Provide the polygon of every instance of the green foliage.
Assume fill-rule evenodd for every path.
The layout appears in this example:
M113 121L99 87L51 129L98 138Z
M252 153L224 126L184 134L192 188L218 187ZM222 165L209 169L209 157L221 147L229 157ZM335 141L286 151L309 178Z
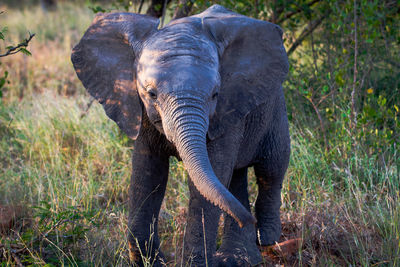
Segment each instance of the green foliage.
M106 12L108 11L106 10L102 7L98 5L94 5L96 6L89 6L89 9L92 10L93 13Z
M6 70L4 73L4 76L2 77L0 77L0 98L2 98L3 94L1 88L2 90L2 87L8 82L9 84L9 81L7 81L8 73Z
M111 6L110 4L107 8L105 4L100 4L100 5L96 3L98 1L94 0L93 0L91 4L87 7L94 13L103 12L110 12L113 10L120 10L129 11L133 6L133 1L127 0L119 0L111 1Z
M348 0L332 1L312 1L308 0L296 1L285 0L273 1L255 1L251 0L235 1L195 1L194 12L199 12L216 3L248 16L276 23L284 29L284 42L289 54L290 72L287 81L284 85L290 121L298 128L312 129L313 135L304 134L303 138L313 138L310 142L316 141L323 145L327 159L343 164L356 153L364 153L375 160L381 157L390 162L397 160L393 154L391 147L398 145L399 135L399 113L396 108L400 102L400 52L400 29L398 7L394 1L352 1Z
M130 149L127 145L127 141L107 118L100 104L94 104L89 114L81 118L81 108L86 103L84 97L67 99L48 95L41 95L28 99L23 99L21 103L8 104L0 107L0 160L2 167L0 171L0 203L21 204L30 214L30 222L21 228L18 236L0 237L0 245L10 241L22 251L20 257L27 264L52 264L57 267L62 263L66 265L91 265L91 258L95 253L104 255L92 261L97 265L115 265L122 261L127 262L123 254L126 229L126 204L130 170ZM5 259L0 256L0 264ZM116 225L113 229L110 224ZM103 251L106 246L109 250Z
M382 153L386 145L395 143L398 139L398 115L395 111L394 105L400 102L400 96L398 92L400 85L399 68L393 65L392 61L399 62L399 32L390 34L390 29L400 27L398 20L393 20L392 16L397 16L393 10L384 8L385 3L366 1L359 1L355 7L353 1L343 1L342 5L333 2L330 6L332 19L326 20L319 32L311 34L312 39L305 43L298 52L291 57L291 72L286 86L287 90L288 108L294 123L314 127L319 127L320 141L325 134L327 140L326 149L345 149L339 153L353 153L349 145L343 144L343 140L352 140L351 144L357 143L364 151L369 151L368 155L378 155ZM320 120L311 120L307 117L314 113L314 119L320 115ZM389 158L393 159L393 155L385 154ZM352 96L353 90L355 95L353 101ZM343 138L347 135L352 138ZM353 119L352 114L357 114Z
M5 35L7 33L8 29L7 27L3 27L0 31L0 39L4 41Z
M87 211L78 206L69 206L62 209L54 210L50 202L41 201L39 206L33 206L32 208L34 211L32 218L36 223L35 227L28 229L21 236L20 242L27 244L31 244L32 248L36 250L45 250L47 255L42 255L43 259L51 266L55 266L60 263L60 258L69 264L73 265L81 261L78 259L74 259L64 253L59 253L62 251L71 250L75 250L75 254L80 248L75 246L84 239L88 231L97 227L99 219L95 210ZM23 261L28 264L35 264L35 259L26 254Z
M7 46L6 49L7 51L4 53L0 53L0 57L3 57L11 55L20 52L26 55L31 56L31 54L26 48L28 45L29 41L33 36L31 35L30 39L26 39L25 42L22 42L16 46ZM2 98L3 94L2 89L5 84L6 84L8 75L8 71L5 71L3 77L0 77L0 99ZM8 31L8 27L3 27L0 31L0 40L4 41L5 39L5 35ZM2 13L4 12L0 12L0 16ZM1 66L1 61L0 64Z

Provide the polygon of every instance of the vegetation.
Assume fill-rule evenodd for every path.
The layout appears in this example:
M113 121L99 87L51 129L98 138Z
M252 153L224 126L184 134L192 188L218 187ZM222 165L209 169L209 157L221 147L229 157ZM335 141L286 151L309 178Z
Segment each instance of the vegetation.
M0 53L0 58L16 54L20 52L25 54L27 55L31 55L31 53L26 49L30 41L31 41L35 34L29 34L29 37L22 42L15 46L10 45L6 47L6 51L4 53ZM0 76L0 99L2 96L2 87L6 84L8 75L9 74L6 70L1 78ZM5 37L6 32L7 33L8 29L7 27L3 27L0 31L0 40L4 41ZM0 11L0 15L5 12L4 11ZM0 64L1 66L1 61Z
M290 73L284 86L291 127L292 155L282 194L283 241L297 237L303 238L299 250L289 255L280 254L264 258L266 264L304 265L400 266L400 157L399 153L400 65L400 7L397 1L350 0L326 1L264 1L217 1L242 14L278 23L284 30L285 45L290 55ZM71 50L93 18L97 7L137 10L141 1L116 1L113 8L99 2L89 5L79 2L58 2L56 9L46 11L32 1L17 5L11 3L7 6L0 6L0 10L7 10L0 18L11 29L5 37L6 43L17 44L26 37L27 29L37 34L29 45L31 56L20 54L1 58L0 77L7 71L9 83L3 83L0 105L0 259L1 265L72 265L76 266L127 265L127 197L130 175L130 154L134 144L118 130L117 126L106 117L100 105L91 101L75 74L69 59ZM180 261L188 197L187 176L182 164L171 158L170 180L160 216L162 248L172 266ZM212 1L178 1L182 4L191 2L189 12L196 13L211 5ZM167 22L180 6L172 0L164 14ZM254 206L256 191L254 175L250 169L251 206ZM150 1L144 1L143 12L151 5ZM0 54L7 50L1 42Z

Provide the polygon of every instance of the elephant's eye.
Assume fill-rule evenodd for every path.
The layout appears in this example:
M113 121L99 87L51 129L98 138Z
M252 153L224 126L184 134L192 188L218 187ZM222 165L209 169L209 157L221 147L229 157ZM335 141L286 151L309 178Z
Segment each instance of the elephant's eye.
M156 100L157 98L157 93L155 89L153 88L151 88L147 90L147 92L149 95L151 99Z
M212 99L215 100L218 96L219 95L218 92L216 92L212 95Z

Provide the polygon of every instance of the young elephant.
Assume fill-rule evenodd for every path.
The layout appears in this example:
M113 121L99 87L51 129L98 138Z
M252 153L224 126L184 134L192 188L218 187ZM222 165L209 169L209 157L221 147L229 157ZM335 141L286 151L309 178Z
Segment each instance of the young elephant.
M131 250L131 257L137 264L142 265L139 248L144 255L151 255L157 265L162 265L163 255L159 250L157 227L158 217L168 178L169 157L174 156L182 160L189 175L190 199L185 240L185 260L192 260L193 266L241 266L259 264L262 259L256 244L269 245L278 240L281 230L279 214L282 181L288 164L290 144L285 104L281 85L288 71L288 61L281 37L282 31L278 26L234 13L216 4L200 14L172 21L162 29L157 29L159 21L149 16L127 13L99 14L72 52L72 61L78 76L89 93L102 104L107 114L131 138L136 140L132 162L133 167L130 191L129 238ZM251 214L247 188L247 169L254 165L259 190L255 211L257 222ZM226 213L222 244L216 253L216 236L221 209ZM153 245L149 246L150 227L154 230Z

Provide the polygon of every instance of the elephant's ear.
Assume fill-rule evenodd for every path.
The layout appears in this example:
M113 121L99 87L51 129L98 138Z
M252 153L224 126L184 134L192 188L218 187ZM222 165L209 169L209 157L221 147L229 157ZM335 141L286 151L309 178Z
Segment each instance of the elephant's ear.
M288 72L288 62L287 55L282 43L282 31L278 26L271 23L250 18L230 11L219 5L214 5L202 13L196 16L202 19L203 28L215 43L219 52L220 62L221 87L215 116L211 120L209 132L209 136L212 140L222 134L226 128L237 123L258 106L265 103L272 105L281 92L282 84Z
M136 73L135 58L141 47L141 43L151 34L157 30L158 23L158 19L147 16L129 13L106 13L97 15L92 24L88 29L80 41L73 49L71 59L78 76L89 93L102 104L108 117L115 121L118 125L130 138L135 139L140 129L142 113L142 108L137 91L136 84Z

